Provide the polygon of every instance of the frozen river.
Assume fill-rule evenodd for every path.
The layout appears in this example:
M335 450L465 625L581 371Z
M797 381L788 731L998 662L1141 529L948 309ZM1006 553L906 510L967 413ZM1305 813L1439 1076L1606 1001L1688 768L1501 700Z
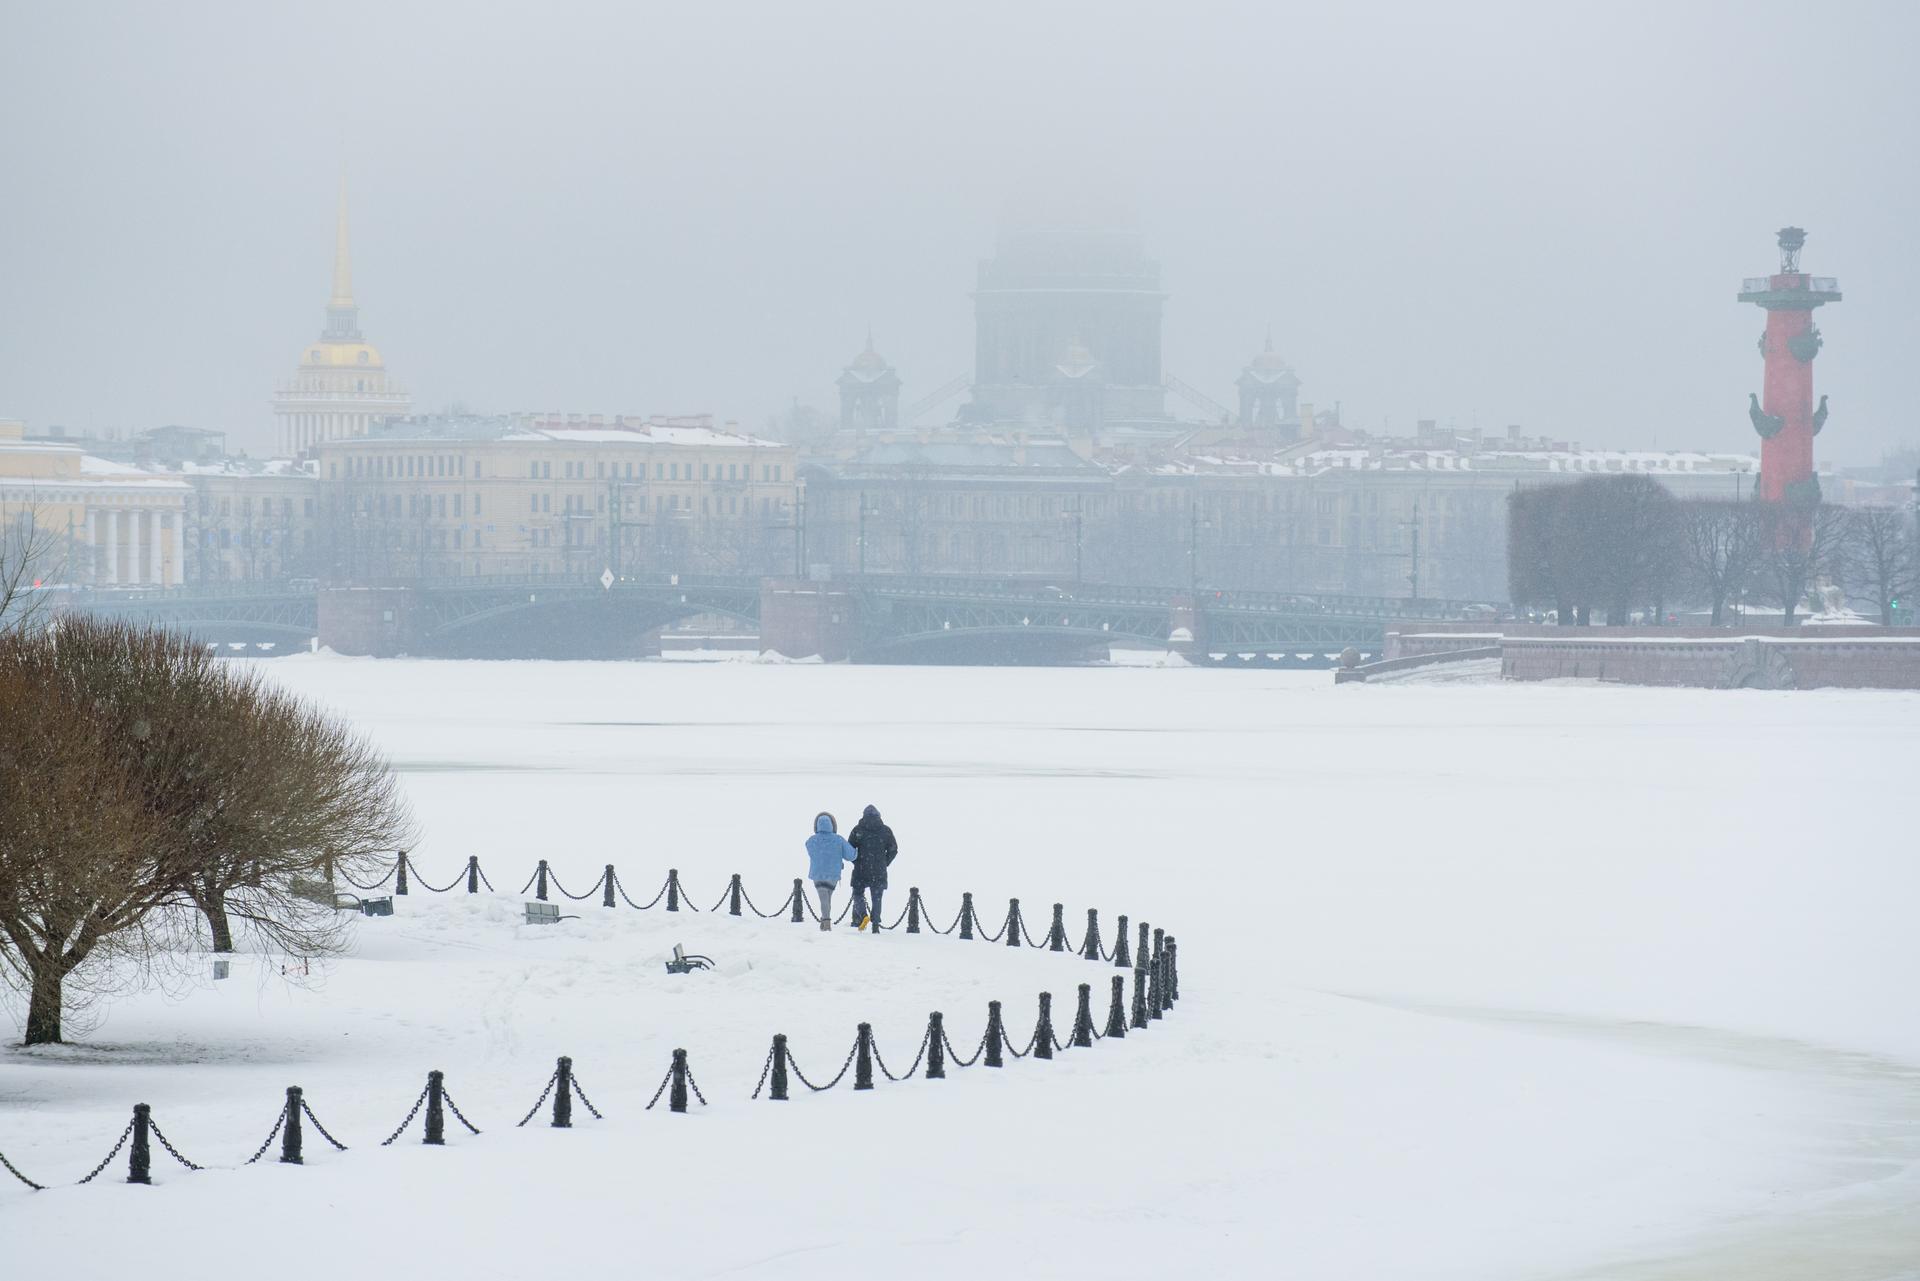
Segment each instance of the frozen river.
M1172 1022L1070 1091L1009 1074L989 1100L865 1098L787 1136L818 1154L793 1175L864 1190L875 1219L832 1232L749 1174L753 1145L716 1156L678 1206L690 1233L737 1237L708 1263L663 1263L660 1275L830 1275L865 1266L840 1248L865 1233L877 1254L925 1276L977 1276L986 1265L1115 1276L1786 1278L1877 1281L1920 1273L1920 1044L1909 991L1920 957L1920 869L1903 815L1916 755L1916 696L1846 692L1784 694L1459 684L1332 687L1329 675L1179 669L965 670L711 664L459 664L316 658L271 664L273 677L349 716L393 756L420 824L414 859L437 882L474 854L511 891L542 856L576 889L611 862L648 895L671 864L704 908L737 870L757 895L784 897L812 814L878 804L900 837L896 898L912 883L938 904L1021 896L1035 922L1062 900L1076 941L1086 905L1143 915L1178 932L1187 997ZM143 1042L180 1009L135 1001L98 1030L103 1042ZM931 959L875 972L876 988L962 982ZM995 1151L1022 1152L1036 1133L1057 1180L996 1172ZM453 1046L507 1035L478 1014L430 1030ZM473 1249L512 1276L518 1238L477 1231ZM900 990L903 1021L933 998ZM951 1158L937 1172L916 1154L921 1142ZM772 1029L745 1018L741 1044Z

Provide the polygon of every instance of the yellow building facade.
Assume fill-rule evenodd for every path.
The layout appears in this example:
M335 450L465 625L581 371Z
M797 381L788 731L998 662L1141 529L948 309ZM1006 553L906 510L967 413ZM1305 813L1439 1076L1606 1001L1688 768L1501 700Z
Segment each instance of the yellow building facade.
M654 418L519 415L504 418L403 420L387 423L368 437L324 442L318 446L318 477L323 495L322 554L333 577L357 581L397 578L623 573L657 569L727 573L768 572L791 564L798 482L795 448L713 425L710 417Z
M295 458L307 456L323 442L365 435L377 421L407 414L412 397L392 381L378 349L364 340L358 324L358 308L353 294L346 195L343 185L338 208L332 290L326 311L327 321L320 336L302 352L294 378L277 389L272 399L281 455Z
M183 480L91 456L75 445L26 438L23 423L0 419L0 523L12 547L36 546L42 555L31 576L44 582L99 587L171 587L185 581L185 516L190 486Z

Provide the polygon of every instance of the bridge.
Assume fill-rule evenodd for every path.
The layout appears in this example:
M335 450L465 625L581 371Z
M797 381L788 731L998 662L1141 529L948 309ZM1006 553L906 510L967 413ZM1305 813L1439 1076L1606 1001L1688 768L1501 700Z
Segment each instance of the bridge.
M781 654L870 662L1047 663L1102 657L1114 645L1171 649L1198 663L1325 668L1346 648L1377 657L1389 619L1455 620L1486 606L1475 603L1340 595L1178 589L950 576L866 575L817 581L746 576L606 573L597 578L569 575L458 578L341 586L304 582L205 585L171 589L75 591L64 595L59 610L174 629L237 651L277 653L305 649L315 640L342 653L487 658L627 658L648 653L660 628L694 616L725 616Z

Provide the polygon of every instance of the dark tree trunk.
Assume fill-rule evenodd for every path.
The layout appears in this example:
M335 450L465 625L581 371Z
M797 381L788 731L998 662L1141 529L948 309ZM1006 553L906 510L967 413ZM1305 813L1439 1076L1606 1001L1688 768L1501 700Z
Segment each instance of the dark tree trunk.
M25 1031L24 1045L55 1044L62 1040L62 979L55 960L28 957L27 961L32 971L30 999Z
M1711 603L1710 625L1717 628L1722 625L1723 611L1723 596L1716 594Z
M208 920L214 953L232 953L235 949L223 891L215 889L203 889L198 898L198 904Z

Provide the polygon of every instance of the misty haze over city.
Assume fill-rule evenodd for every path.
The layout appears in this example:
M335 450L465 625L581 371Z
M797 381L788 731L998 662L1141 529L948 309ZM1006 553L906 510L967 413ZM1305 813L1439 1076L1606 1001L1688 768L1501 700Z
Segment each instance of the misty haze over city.
M0 1279L473 1278L1022 1281L1920 1281L1920 858L1920 423L1910 406L1920 331L1920 3L930 3L0 2Z
M272 451L268 390L311 331L328 272L336 182L349 182L364 320L420 408L710 413L756 429L795 400L830 412L834 378L871 329L913 399L971 368L973 272L1009 205L1083 206L1087 220L1131 216L1164 271L1166 370L1221 401L1269 328L1312 401L1364 429L1405 434L1418 417L1612 447L1743 448L1753 322L1730 295L1767 262L1774 227L1809 227L1809 268L1850 282L1843 332L1821 372L1844 391L1849 431L1826 452L1857 463L1912 441L1904 354L1920 343L1912 121L1920 102L1907 62L1920 19L1908 5L1306 6L845 5L452 7L341 3L317 13L273 5L10 6L0 50L7 99L0 208L0 386L8 414L77 433L181 423L228 432L230 447ZM1785 49L1807 74L1783 107L1764 92Z

